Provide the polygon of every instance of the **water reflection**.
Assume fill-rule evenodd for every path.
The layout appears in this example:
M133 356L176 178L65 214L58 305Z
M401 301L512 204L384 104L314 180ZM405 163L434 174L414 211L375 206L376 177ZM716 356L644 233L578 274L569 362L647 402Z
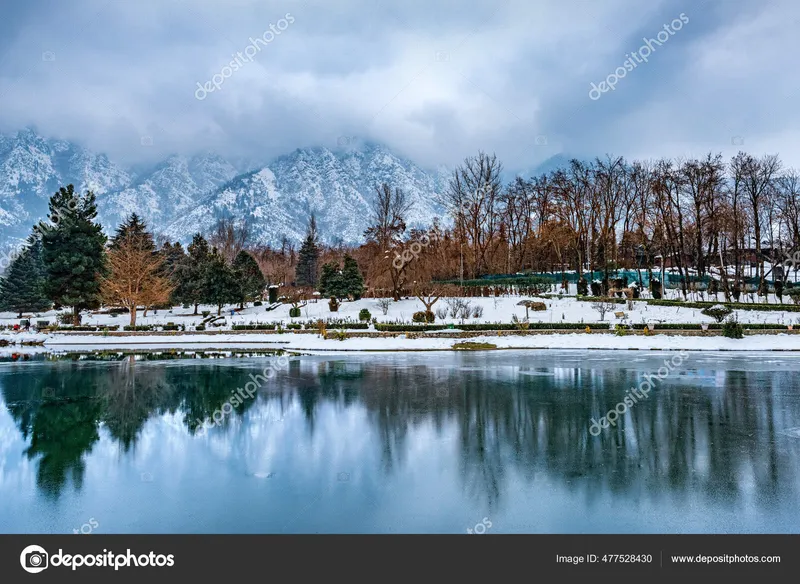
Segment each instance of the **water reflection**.
M696 498L733 509L746 502L766 511L796 507L800 499L800 440L785 432L800 426L800 364L792 359L757 366L745 358L692 364L661 383L649 398L636 404L619 424L595 437L588 432L590 418L604 415L644 373L653 371L659 360L649 356L622 364L614 359L589 361L575 354L557 355L504 354L325 358L296 356L251 400L245 400L207 437L196 437L197 421L209 418L265 364L265 359L188 362L141 361L129 356L113 363L59 362L4 364L0 370L3 401L26 445L25 456L36 465L36 483L40 492L56 500L70 483L78 493L83 486L86 461L98 444L116 444L122 457L135 450L151 424L165 420L176 424L185 441L210 440L217 457L240 461L246 475L279 478L283 468L264 462L277 451L295 452L310 476L323 464L317 458L320 424L335 420L340 451L361 440L375 452L377 467L364 470L376 490L423 457L452 458L465 497L489 512L503 508L509 484L554 485L591 506L613 497L678 502ZM453 436L453 451L427 451L418 444L429 431L435 436ZM547 490L534 495L546 498Z

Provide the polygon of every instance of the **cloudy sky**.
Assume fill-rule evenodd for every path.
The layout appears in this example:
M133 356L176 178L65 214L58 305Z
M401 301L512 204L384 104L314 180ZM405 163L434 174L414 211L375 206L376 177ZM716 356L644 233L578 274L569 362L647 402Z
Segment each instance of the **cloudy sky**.
M365 140L383 143L425 167L455 163L481 149L496 153L510 171L523 172L558 152L577 157L611 154L640 157L699 155L709 150L729 156L739 149L780 154L787 164L800 167L800 115L796 106L800 85L796 64L800 7L796 0L485 0L406 0L397 3L368 0L103 0L30 0L4 4L0 28L0 133L31 125L45 136L71 139L130 164L178 153L212 150L228 156L264 159L306 146L347 146ZM662 30L662 46L654 45L649 57L617 80L615 88L590 99L589 90L615 72L646 39L656 39ZM680 29L667 35L664 26L674 22Z

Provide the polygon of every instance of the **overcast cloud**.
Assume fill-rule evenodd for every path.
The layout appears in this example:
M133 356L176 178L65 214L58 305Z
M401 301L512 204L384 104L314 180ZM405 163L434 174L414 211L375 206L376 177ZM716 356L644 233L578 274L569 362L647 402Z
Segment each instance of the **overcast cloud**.
M425 167L454 163L480 149L496 152L509 171L523 172L557 152L584 157L610 153L638 157L698 155L710 150L729 156L741 148L756 153L779 153L789 165L800 166L797 55L800 6L795 0L721 0L717 2L599 0L408 0L388 3L365 0L139 0L135 2L29 0L4 4L0 27L0 131L6 133L30 125L46 136L71 139L128 164L163 158L166 154L213 150L225 156L267 158L307 146L337 147L343 135L383 143ZM600 83L643 44L643 37L653 38L683 12L689 21L598 100L589 99L590 83ZM288 15L295 19L202 100L196 99L197 83L206 83L258 37ZM152 145L142 145L142 136L152 138Z

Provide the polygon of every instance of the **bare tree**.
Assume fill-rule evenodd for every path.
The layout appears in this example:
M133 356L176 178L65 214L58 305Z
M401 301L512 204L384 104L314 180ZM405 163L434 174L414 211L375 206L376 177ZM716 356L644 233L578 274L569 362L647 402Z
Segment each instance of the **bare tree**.
M370 268L375 273L367 275L374 277L381 274L388 274L393 297L395 301L399 300L402 289L406 281L408 262L403 259L404 245L402 237L406 229L406 217L411 207L411 203L401 189L397 188L393 190L386 182L376 189L376 196L372 206L371 224L364 234L368 241L374 242L377 246L374 261L370 263Z
M764 258L762 254L762 227L763 215L769 192L774 186L781 165L777 155L768 155L758 159L745 154L742 165L743 186L751 206L755 246L756 260L758 264L759 288L765 287Z
M605 314L613 309L615 305L608 301L603 300L592 302L592 308L598 312L600 316L600 322L604 321Z
M467 245L472 256L470 271L473 278L484 272L487 266L487 255L495 236L499 221L502 165L495 156L481 152L476 156L467 158L461 166L454 171L448 187L441 200L454 219L458 235L461 245Z
M247 247L250 242L251 236L251 230L249 220L247 219L237 222L230 218L221 218L216 223L208 239L209 243L212 248L216 248L225 260L227 264L231 265L238 253Z

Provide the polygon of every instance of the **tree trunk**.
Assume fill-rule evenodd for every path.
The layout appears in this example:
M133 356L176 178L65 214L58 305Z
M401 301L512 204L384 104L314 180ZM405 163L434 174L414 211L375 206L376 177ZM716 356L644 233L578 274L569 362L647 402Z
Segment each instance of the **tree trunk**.
M73 307L73 326L79 326L80 324L80 313L79 308L77 305Z
M218 305L217 317L218 316L222 315L221 314L222 305Z
M135 327L137 314L136 313L136 306L134 305L129 309L130 315L130 325L131 327Z
M195 315L195 317L198 313L198 309L199 305L200 304L196 303L194 305L194 311L193 315Z

